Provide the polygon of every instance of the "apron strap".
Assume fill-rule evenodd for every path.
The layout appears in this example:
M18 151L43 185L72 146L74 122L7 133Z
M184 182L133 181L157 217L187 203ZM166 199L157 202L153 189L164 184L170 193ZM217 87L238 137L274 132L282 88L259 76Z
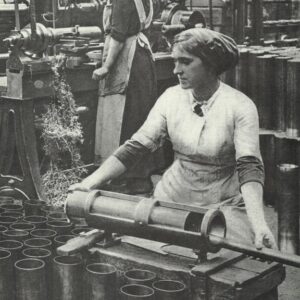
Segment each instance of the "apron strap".
M142 30L147 29L150 25L152 21L153 15L153 4L152 0L149 0L150 10L148 15L146 18L146 15L144 7L142 0L134 0L135 4L138 14L140 21L140 30Z

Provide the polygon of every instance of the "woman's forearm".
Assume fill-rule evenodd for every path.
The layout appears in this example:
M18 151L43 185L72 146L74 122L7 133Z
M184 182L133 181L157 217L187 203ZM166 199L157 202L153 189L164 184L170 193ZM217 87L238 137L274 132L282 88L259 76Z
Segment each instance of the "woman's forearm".
M120 42L111 37L109 43L108 51L107 56L103 65L105 67L109 69L110 69L115 62L118 56L124 45L124 43L122 42Z
M94 189L108 182L108 181L118 177L126 171L126 168L123 163L114 156L110 156L97 170L83 180L81 184L85 186L86 188L90 189Z
M247 182L241 186L241 190L242 194L246 207L247 214L254 231L256 232L258 228L262 226L266 226L266 224L263 207L263 188L261 184L257 182Z

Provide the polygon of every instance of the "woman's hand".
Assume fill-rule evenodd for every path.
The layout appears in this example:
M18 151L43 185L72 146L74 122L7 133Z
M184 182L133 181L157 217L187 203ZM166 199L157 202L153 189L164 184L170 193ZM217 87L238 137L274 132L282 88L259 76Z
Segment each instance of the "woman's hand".
M261 226L255 229L255 245L257 249L261 249L264 247L273 249L277 249L277 245L274 237L272 233L267 225L263 226Z
M109 72L109 70L106 66L102 66L102 67L95 70L94 71L92 77L92 79L97 80L101 80L105 78Z
M90 187L89 187L83 183L81 181L80 183L76 183L70 186L68 189L69 192L78 191L86 192L90 191Z

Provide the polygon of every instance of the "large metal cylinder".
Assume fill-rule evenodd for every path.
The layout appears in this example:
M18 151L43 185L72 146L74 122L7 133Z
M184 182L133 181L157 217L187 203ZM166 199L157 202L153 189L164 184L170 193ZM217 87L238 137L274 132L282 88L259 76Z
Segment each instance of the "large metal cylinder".
M154 282L152 286L155 291L156 299L159 300L179 300L186 299L187 297L187 292L185 284L179 281L169 280L160 280L155 282Z
M170 243L177 245L194 249L205 249L212 252L217 252L220 248L216 245L209 244L209 234L212 233L221 237L225 237L226 233L226 226L224 216L220 210L210 210L174 203L158 201L154 199L130 196L114 193L95 190L89 193L77 191L69 194L66 204L66 210L67 214L70 219L79 217L84 218L89 226L100 229L104 229L112 232L116 232L157 241Z
M21 251L23 247L23 243L19 241L13 240L3 240L1 241L0 242L0 249L10 251L13 262L14 262L19 259L21 255Z
M299 201L298 196L299 174L299 168L297 165L289 164L281 164L277 166L277 184L278 192L277 190L278 203L277 207L278 211L278 239L279 249L283 252L294 254L298 254L299 244Z
M156 274L153 272L148 270L138 269L133 269L126 271L124 274L124 279L127 284L139 284L148 286L152 287L152 283L154 282L156 278Z
M265 54L257 57L258 66L257 64L257 71L258 71L256 75L257 79L257 94L256 101L258 110L260 127L267 129L274 129L274 111L275 109L273 101L274 101L274 92L275 72L274 74L275 68L275 55Z
M288 84L287 93L288 98L287 107L287 120L286 118L287 125L286 131L289 136L294 137L298 137L300 133L300 113L299 115L300 107L300 88L299 84L300 80L300 59L298 58L287 61L287 86Z
M13 268L13 264L11 254L9 251L5 250L0 250L0 299L3 300L10 300L14 299L14 283Z
M283 56L279 56L275 58L275 84L274 86L275 90L274 95L274 108L275 106L274 115L275 130L284 131L286 130L286 114L287 100L288 102L287 95L287 63L290 57Z
M42 260L36 259L27 258L17 261L15 264L16 288L16 300L36 300L47 299L46 277L45 268L45 264Z
M127 284L129 285L125 285L120 288L120 299L123 300L132 300L141 299L152 300L156 299L155 295L154 294L154 290L151 288L147 286L135 284Z
M117 295L116 291L117 283L116 284L117 276L117 269L113 265L102 263L93 263L86 266L86 282L87 286L85 290L86 290L86 297L83 299L90 300L99 300L103 299L110 300L115 300Z
M56 256L53 261L53 265L52 282L54 287L52 296L53 300L81 300L83 299L82 295L83 289L82 283L83 279L83 262L79 257L75 256Z

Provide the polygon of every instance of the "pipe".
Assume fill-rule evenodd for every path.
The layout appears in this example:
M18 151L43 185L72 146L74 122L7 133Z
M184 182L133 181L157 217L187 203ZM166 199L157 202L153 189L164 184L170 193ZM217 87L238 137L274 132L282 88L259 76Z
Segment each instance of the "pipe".
M10 252L11 251L4 250L0 250L0 271L1 269L0 276L0 299L3 300L10 300L14 299L14 280L13 269L12 256Z
M173 244L194 249L202 249L207 248L211 252L216 252L220 249L206 243L206 238L210 231L225 237L226 231L226 226L224 216L220 210L211 210L168 202L159 201L147 198L128 196L110 192L95 190L89 193L77 191L69 194L66 204L66 212L69 219L76 218L85 217L87 224L93 228L102 229L134 236Z
M278 218L278 241L279 249L284 252L293 254L297 254L299 249L299 195L298 190L299 186L299 166L292 164L281 164L277 166L277 178Z
M154 282L156 278L156 274L155 273L148 270L138 269L132 269L125 272L124 275L125 282L128 284L136 284L145 285L151 287L152 287L152 283Z
M73 223L66 222L62 221L51 221L47 222L47 228L52 230L56 231L58 235L66 235L70 233L73 228Z
M275 88L274 97L274 104L275 110L274 114L275 118L275 130L284 131L286 130L286 109L288 100L287 95L287 62L292 58L287 56L280 56L275 58L275 81L274 90Z
M300 132L300 117L299 113L300 109L300 88L299 84L300 80L300 58L295 58L288 61L287 64L287 96L288 100L287 105L287 118L286 120L287 124L287 128L286 132L288 136L293 137L298 137Z
M52 288L53 290L52 281L52 254L50 250L42 248L28 248L22 250L22 253L25 258L38 259L39 259L45 262L46 282L47 286L47 290L48 300L52 300Z
M62 212L52 212L48 214L48 220L51 221L59 221L68 222L68 220L66 214Z
M30 216L34 215L41 216L43 215L41 210L46 204L46 202L45 201L37 200L26 200L28 201L24 201L24 208L25 214L26 216Z
M30 20L31 36L32 42L35 43L37 39L36 22L36 13L35 0L31 0L30 3Z
M45 262L39 259L26 258L18 261L15 264L16 288L16 300L25 300L29 299L32 300L36 300L47 299L46 277L45 266Z
M3 239L10 240L14 240L22 242L29 237L29 232L28 231L20 230L15 230L11 229L2 233L3 237Z
M30 232L31 237L36 238L44 238L48 239L52 241L54 240L55 236L57 236L57 232L53 230L49 229L35 229Z
M86 266L87 285L86 292L86 300L99 300L97 299L115 300L117 296L116 290L117 286L116 279L117 281L117 269L113 265L102 263L93 263Z
M60 299L69 300L83 300L82 294L83 288L82 284L83 272L83 261L79 257L75 256L58 256L53 259L53 270L52 283L55 288L53 291L53 300L62 300Z
M42 248L51 249L52 245L52 241L48 239L44 238L31 238L24 241L24 246L32 248Z
M14 262L19 259L21 255L21 251L23 247L23 243L19 241L13 240L4 240L0 241L0 249L10 251L12 259L13 263Z
M40 229L44 229L48 220L46 217L33 215L31 216L27 216L23 218L23 221L27 222L36 226L36 228Z
M274 96L275 68L275 59L276 55L265 54L257 57L258 63L257 68L257 99L256 97L259 117L259 123L261 128L268 129L274 129Z
M0 225L2 225L8 227L10 226L8 225L10 225L17 222L19 220L15 217L7 216L0 216Z
M23 206L18 204L3 204L1 205L0 206L1 208L5 209L5 212L21 212L23 210Z
M151 288L147 286L134 284L128 284L130 285L125 285L120 288L120 290L121 300L125 300L144 299L152 300L156 299L155 295L154 294L154 290Z
M152 286L155 291L156 299L159 300L179 300L186 299L187 297L187 291L186 286L183 282L171 280L160 280L155 282L154 282Z
M263 0L252 0L252 20L253 28L252 26L254 42L255 45L259 45L262 43L263 33Z
M15 29L16 31L20 31L21 27L20 26L20 20L19 5L19 1L14 1L15 18Z
M28 223L14 223L9 226L10 229L19 230L24 230L29 232L35 229L36 228L35 225Z

